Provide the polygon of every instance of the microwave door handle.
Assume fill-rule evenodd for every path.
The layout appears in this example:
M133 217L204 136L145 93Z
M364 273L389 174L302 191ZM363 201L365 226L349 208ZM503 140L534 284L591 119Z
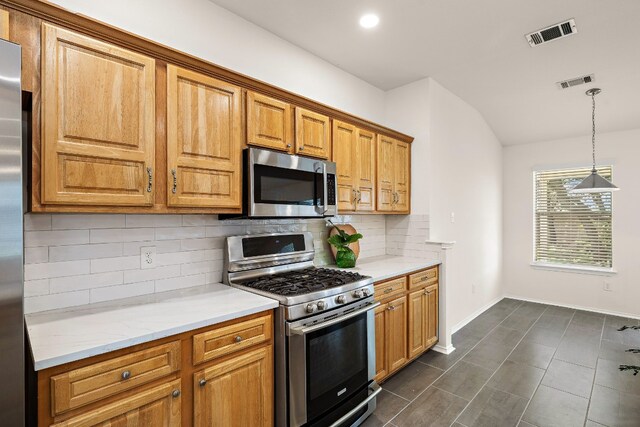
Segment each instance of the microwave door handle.
M328 192L328 180L326 163L324 162L318 162L321 166L323 178L323 186L322 184L323 190L323 201L321 205L318 207L321 207L321 213L324 215L328 210L327 206ZM318 170L316 167L316 172L318 172ZM317 167L318 163L316 163Z

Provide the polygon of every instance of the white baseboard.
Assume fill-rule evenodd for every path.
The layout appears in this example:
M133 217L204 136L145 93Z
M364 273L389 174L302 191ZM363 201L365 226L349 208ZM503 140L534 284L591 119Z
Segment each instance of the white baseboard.
M452 345L450 345L446 347L439 344L438 344L431 348L431 350L447 355L450 354L454 351L455 351L455 347Z
M603 314L634 319L640 319L639 315L612 311L599 309L595 308L576 305L557 303L559 302L538 299L534 299L528 298L512 295L505 295L504 298L509 298L528 302L545 304L550 305L562 307L587 311Z
M455 325L452 329L452 334L463 328L465 326L481 314L506 297L504 296L500 296L486 304L482 307L471 314L462 321ZM519 298L514 298L517 299Z

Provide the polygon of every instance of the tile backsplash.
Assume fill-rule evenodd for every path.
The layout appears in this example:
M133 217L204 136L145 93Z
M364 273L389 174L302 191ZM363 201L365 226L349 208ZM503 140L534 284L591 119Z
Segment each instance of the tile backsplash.
M141 215L25 214L25 312L30 313L220 282L222 273L224 238L229 235L295 231L311 231L314 236L317 263L326 264L334 262L326 239L328 228L323 219L261 220L219 220L213 215ZM429 221L411 220L407 223L381 215L350 215L334 217L334 223L350 223L365 236L361 242L361 258L383 255L389 251L389 243L396 252L404 245L413 244L415 238L410 235L417 229L422 234ZM140 247L156 247L156 268L140 269ZM389 236L387 229L390 222L395 231Z

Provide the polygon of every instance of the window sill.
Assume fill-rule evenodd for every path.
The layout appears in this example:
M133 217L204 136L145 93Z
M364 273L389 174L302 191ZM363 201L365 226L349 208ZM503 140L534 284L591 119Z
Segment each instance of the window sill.
M581 274L585 274L607 276L611 276L617 274L617 271L612 268L593 267L585 266L564 265L560 264L555 264L532 262L530 265L534 268L543 270L558 271Z

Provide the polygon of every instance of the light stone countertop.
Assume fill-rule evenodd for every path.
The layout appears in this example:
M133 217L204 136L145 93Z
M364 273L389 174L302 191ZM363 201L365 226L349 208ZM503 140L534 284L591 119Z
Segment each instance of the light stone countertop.
M402 256L396 256L387 255L383 256L373 257L358 260L354 268L340 270L356 272L364 275L373 277L375 282L377 282L398 276L407 274L415 271L424 269L441 264L441 260L430 259L414 258ZM339 268L334 265L332 266L325 266L331 268Z
M166 337L277 307L278 301L220 284L209 285L118 300L26 315L25 319L36 371ZM381 256L359 260L355 268L345 270L373 277L376 282L438 265L442 261L398 256ZM324 266L332 268L337 266Z
M278 307L278 301L220 284L209 285L101 303L26 315L25 319L36 371L188 331Z

